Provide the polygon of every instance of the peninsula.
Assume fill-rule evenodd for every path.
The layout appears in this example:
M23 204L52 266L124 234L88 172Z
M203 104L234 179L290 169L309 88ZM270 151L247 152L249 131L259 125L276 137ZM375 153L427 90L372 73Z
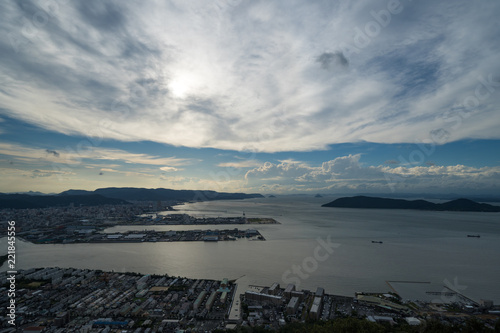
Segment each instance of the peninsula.
M496 206L484 203L480 203L467 199L458 199L439 204L430 202L425 200L413 200L393 199L377 197L359 196L352 197L346 197L340 198L321 206L323 207L352 208L387 209L408 209L434 211L451 211L474 212L500 212L500 206Z
M262 198L262 194L254 193L249 194L243 193L233 193L210 191L206 190L202 191L194 190L178 190L159 188L154 189L125 187L121 188L114 188L101 188L94 191L78 190L68 190L55 195L39 195L8 193L0 193L0 209L16 209L37 208L81 206L115 205L149 201L156 204L161 202L161 205L173 205L181 203L190 202L221 200L233 200L255 198Z

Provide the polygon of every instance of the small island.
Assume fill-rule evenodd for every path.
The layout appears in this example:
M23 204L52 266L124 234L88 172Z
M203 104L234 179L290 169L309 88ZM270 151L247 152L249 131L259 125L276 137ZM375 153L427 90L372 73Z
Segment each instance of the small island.
M346 197L340 198L321 206L323 207L352 208L385 209L407 209L433 211L450 211L473 212L500 212L500 206L496 206L484 203L480 203L467 199L458 199L439 204L434 203L424 200L415 200L393 199L377 197L359 196L352 197Z

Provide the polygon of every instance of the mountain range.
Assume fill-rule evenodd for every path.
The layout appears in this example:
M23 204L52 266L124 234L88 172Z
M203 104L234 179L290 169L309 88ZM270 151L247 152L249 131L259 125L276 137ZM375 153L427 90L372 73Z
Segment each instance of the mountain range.
M207 191L181 190L176 190L159 188L155 189L137 188L102 188L94 191L78 190L68 190L55 195L4 194L0 194L0 209L5 208L32 208L63 207L72 204L76 206L89 206L113 204L127 204L133 201L168 201L172 204L179 202L220 200L241 199L264 197L260 194L230 193L225 192Z

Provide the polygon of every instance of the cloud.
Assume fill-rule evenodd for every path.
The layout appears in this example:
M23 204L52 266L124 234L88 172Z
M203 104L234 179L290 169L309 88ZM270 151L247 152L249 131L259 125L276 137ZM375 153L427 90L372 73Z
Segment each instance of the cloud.
M386 165L376 166L365 166L360 162L361 154L338 157L333 160L324 162L319 166L312 166L294 161L276 164L267 162L258 167L248 171L245 176L249 188L261 191L279 188L283 192L336 192L347 193L372 192L376 193L398 191L404 193L452 192L453 191L474 193L482 191L493 192L500 190L500 167L489 167L475 168L462 165L448 166L438 166L434 165L406 167L391 167Z
M51 150L47 149L30 147L18 144L8 143L4 143L0 142L0 154L5 155L17 160L22 161L32 161L36 160L41 161L47 161L51 162L59 161L60 154L56 151ZM67 163L73 163L75 162L69 161Z
M32 173L31 177L33 178L46 177L51 177L55 175L57 176L61 176L65 175L65 176L69 175L73 175L76 174L72 172L53 170L40 170L36 169L38 170L33 170Z
M321 55L317 57L316 62L320 63L321 68L324 69L328 70L332 70L336 68L344 68L348 67L349 63L349 62L343 53L339 51L333 53L331 52L325 52L321 54Z
M57 151L48 149L44 150L49 154L51 154L56 157L59 157L60 155Z
M0 154L12 157L16 159L27 161L46 161L61 164L73 165L82 164L93 166L100 166L95 164L96 161L119 161L130 164L138 164L159 166L160 165L181 166L198 162L201 160L188 158L164 157L140 153L132 153L124 150L99 147L94 147L90 145L83 145L77 149L69 147L58 152L54 150L33 147L29 147L24 145L8 143L0 143Z
M182 170L184 169L180 169L175 167L168 166L164 166L166 167L162 167L159 169L165 172L173 172Z
M217 164L218 167L229 168L249 168L259 166L260 164L258 161L254 160L242 160L244 161L228 162L224 162Z
M97 147L89 149L89 151L83 151L78 154L82 158L97 160L124 161L123 162L131 164L158 165L164 165L179 166L191 164L200 160L187 158L164 157L146 154L133 153L118 149L112 149Z
M251 182L254 181L283 180L285 182L292 182L302 176L308 174L315 169L309 166L296 162L285 161L278 164L275 164L270 162L266 162L259 167L248 171L245 175L245 179Z
M119 172L119 171L114 169L108 168L101 168L101 172Z
M386 9L388 2L300 2L293 5L282 2L210 2L199 0L150 3L88 1L50 6L41 3L11 2L3 4L0 31L1 114L59 133L106 138L123 141L150 141L179 146L272 152L327 149L330 144L363 141L386 143L433 141L436 133L449 133L441 143L469 138L499 139L500 119L496 114L500 100L498 51L500 29L495 19L500 12L500 5L495 1L478 4L463 0L454 3L425 1L401 2L400 12L392 15L387 23L380 24L372 14ZM329 71L349 66L349 71ZM34 21L32 17L44 17L43 21Z

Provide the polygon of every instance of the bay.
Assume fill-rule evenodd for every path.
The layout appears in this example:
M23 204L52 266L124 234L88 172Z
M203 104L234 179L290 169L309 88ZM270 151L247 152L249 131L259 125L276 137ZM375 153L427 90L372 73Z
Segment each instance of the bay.
M188 226L148 226L149 229L162 230L257 228L267 241L241 240L215 243L193 242L107 244L70 244L36 245L18 240L16 269L51 266L84 268L174 275L195 278L221 279L225 277L232 279L243 277L237 281L242 285L269 285L277 281L282 285L292 281L299 284L299 288L312 289L323 286L327 293L351 296L357 291L384 292L391 290L386 281L425 281L439 286L450 285L473 299L492 299L497 305L500 300L500 213L476 213L330 208L320 207L334 198L316 198L302 196L191 203L175 207L178 211L163 214L186 213L197 216L240 216L244 213L248 217L272 217L281 224L259 225ZM105 231L144 230L145 226L133 227L118 226ZM1 248L7 248L6 237L0 240ZM468 238L466 234L480 234L481 238ZM336 244L325 249L320 244ZM373 239L384 243L372 243ZM0 270L6 270L5 263Z

